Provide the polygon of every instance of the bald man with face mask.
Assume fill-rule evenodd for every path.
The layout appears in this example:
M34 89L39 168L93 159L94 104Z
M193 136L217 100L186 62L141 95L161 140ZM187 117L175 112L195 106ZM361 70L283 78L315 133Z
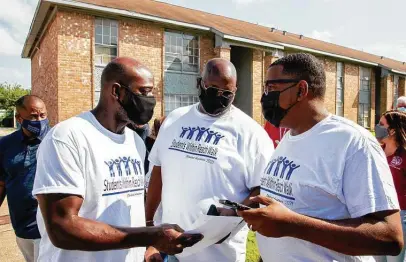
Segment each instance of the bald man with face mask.
M274 147L271 140L263 128L250 117L232 105L237 89L237 75L233 64L228 60L217 58L209 61L205 67L202 76L197 82L197 86L200 102L191 106L179 108L169 114L162 126L149 158L153 168L148 190L146 215L149 225L154 225L154 213L162 201L162 222L178 223L186 230L190 229L201 213L207 214L210 204L220 206L218 199L226 199L247 205L251 204L249 197L259 194L260 174L265 167L273 152ZM247 226L232 232L224 241L212 245L194 254L188 256L180 254L176 257L181 261L245 261L246 241L248 230ZM159 254L154 248L149 248L146 254L146 261L161 261ZM236 216L235 210L218 208L221 216Z

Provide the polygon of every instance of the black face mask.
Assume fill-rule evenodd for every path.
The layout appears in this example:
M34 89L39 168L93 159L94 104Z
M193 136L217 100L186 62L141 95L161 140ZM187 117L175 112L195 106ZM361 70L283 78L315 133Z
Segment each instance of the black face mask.
M280 107L279 102L279 100L280 94L293 87L297 85L297 83L293 85L288 87L281 91L271 91L266 94L266 93L263 94L261 99L262 111L265 118L269 122L276 127L279 127L282 120L287 114L290 109L295 105L296 105L297 101L290 106L286 109Z
M152 119L155 105L156 105L156 101L154 96L146 96L138 94L134 94L129 88L122 85L122 87L126 88L126 91L130 93L130 97L127 103L124 103L119 100L118 101L123 108L126 112L129 119L133 122L138 125L143 125L147 123Z
M201 104L203 108L206 113L212 116L217 116L221 114L227 110L231 105L235 97L235 93L227 90L222 90L215 87L205 87L202 79L198 78L199 99Z

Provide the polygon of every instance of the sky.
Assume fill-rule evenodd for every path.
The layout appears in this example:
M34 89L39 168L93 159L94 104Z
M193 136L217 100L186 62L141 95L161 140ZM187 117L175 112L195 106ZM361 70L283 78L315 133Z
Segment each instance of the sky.
M264 25L322 40L406 62L406 33L404 28L405 20L406 1L400 0L269 0L161 0L164 2L204 11ZM21 59L21 53L37 4L39 0L0 0L0 82L17 83L26 88L31 88L30 59Z

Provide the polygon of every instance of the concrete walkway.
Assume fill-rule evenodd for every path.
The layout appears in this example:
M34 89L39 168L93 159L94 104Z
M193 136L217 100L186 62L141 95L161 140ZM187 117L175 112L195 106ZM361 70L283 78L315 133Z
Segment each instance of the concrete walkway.
M0 261L11 262L24 262L24 259L17 246L13 229L9 221L8 212L8 207L6 200L0 208L0 241L1 245L0 252Z

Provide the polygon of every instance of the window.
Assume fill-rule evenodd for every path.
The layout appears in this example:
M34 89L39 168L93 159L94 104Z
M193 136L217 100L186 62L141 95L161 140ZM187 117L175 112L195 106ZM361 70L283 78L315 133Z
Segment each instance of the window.
M198 37L181 33L165 32L165 70L182 72L199 73L199 44Z
M369 68L362 68L361 66L360 71L360 83L359 98L358 119L358 124L366 128L370 127L370 123L371 99L371 91L370 84L371 72Z
M117 21L106 19L96 18L95 25L95 65L105 65L109 63L113 59L117 57L118 25Z
M337 62L337 75L336 94L336 115L340 116L344 116L343 103L344 105L344 66L342 62Z
M393 99L393 109L396 109L397 107L397 100L399 97L399 76L394 75L394 82Z
M194 104L198 102L199 102L199 100L198 96L189 95L175 94L166 94L164 95L165 107L165 115L167 115L172 111L177 108Z
M118 22L110 19L96 18L95 21L95 66L93 71L94 83L94 105L97 105L100 95L101 75L105 65L106 65L113 59L117 57L118 29Z
M165 58L164 91L164 111L166 115L177 108L190 105L198 102L199 101L197 93L196 82L199 71L199 37L183 33L171 32L165 32Z

